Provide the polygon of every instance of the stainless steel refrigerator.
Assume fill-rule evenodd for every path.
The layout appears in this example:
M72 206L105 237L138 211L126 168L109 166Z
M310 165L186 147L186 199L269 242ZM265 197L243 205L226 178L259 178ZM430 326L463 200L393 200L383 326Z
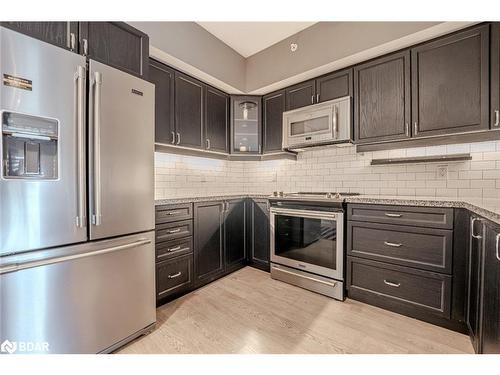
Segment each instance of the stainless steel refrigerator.
M84 57L4 28L0 28L0 68L1 72L0 105L2 123L0 195L0 343L3 352L93 353L109 352L150 329L155 323L154 226L154 85L148 82Z

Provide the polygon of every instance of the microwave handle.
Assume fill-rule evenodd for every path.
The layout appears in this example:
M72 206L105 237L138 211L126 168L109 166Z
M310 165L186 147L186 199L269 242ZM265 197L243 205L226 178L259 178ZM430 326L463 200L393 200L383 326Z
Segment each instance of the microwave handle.
M335 105L333 105L333 136L336 140L338 133L338 115L337 106Z

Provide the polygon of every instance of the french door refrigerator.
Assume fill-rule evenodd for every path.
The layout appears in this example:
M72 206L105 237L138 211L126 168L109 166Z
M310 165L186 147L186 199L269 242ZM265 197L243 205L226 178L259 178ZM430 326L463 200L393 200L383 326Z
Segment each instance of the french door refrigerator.
M88 353L109 352L150 329L155 323L154 226L153 160L154 156L154 85L95 61L4 28L0 28L0 66L2 82L0 90L0 110L2 121L0 195L0 343L2 352L31 353Z

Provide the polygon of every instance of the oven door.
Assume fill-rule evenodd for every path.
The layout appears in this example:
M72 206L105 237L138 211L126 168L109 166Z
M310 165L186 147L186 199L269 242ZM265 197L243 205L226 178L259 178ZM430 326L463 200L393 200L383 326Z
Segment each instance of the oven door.
M271 208L270 216L271 236L271 262L343 281L343 225L344 216L342 212L329 212L289 209Z

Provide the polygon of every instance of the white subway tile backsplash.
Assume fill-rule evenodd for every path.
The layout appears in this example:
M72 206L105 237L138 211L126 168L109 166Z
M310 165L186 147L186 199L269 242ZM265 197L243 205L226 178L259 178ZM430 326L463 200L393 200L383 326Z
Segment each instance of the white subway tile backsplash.
M260 162L226 161L157 153L155 155L155 195L157 199L193 196L204 196L224 194L253 193L261 193L268 194L275 190L290 191L322 191L333 190L357 192L365 194L406 195L450 197L500 197L500 141L471 144L464 144L359 153L355 153L355 146L345 147L324 147L299 153L297 161L281 160ZM405 157L429 155L464 153L471 152L474 160L463 162L370 166L371 158ZM437 178L437 167L445 164L448 169L447 178Z

